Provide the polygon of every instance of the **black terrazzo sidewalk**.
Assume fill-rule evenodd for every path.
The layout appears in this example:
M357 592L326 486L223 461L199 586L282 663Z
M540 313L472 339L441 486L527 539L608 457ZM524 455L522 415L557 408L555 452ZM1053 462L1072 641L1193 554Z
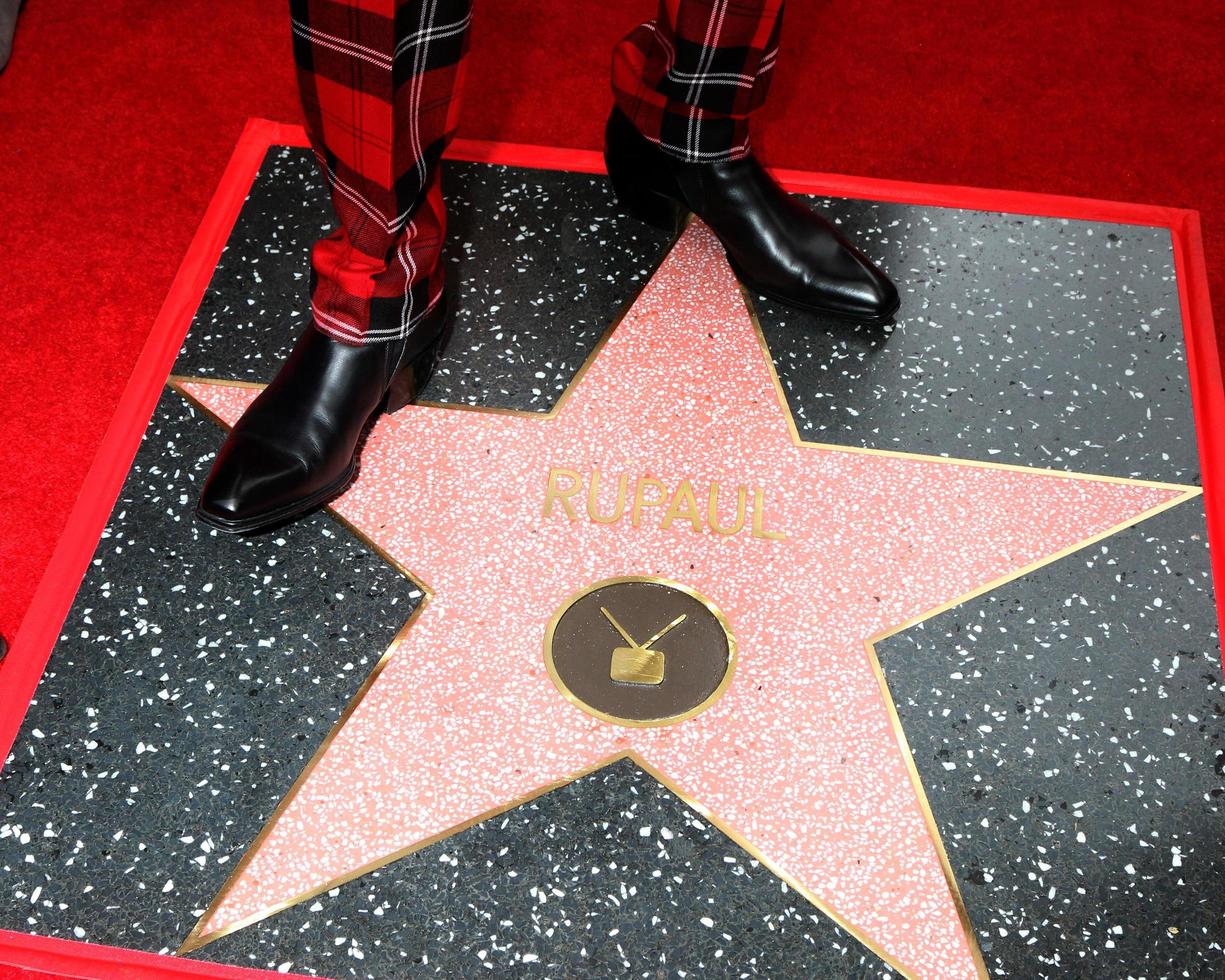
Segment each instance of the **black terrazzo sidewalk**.
M218 537L191 519L191 507L222 433L168 389L161 401L0 781L0 864L14 901L0 904L0 927L159 951L176 949L419 599L414 587L325 514L253 540ZM1193 501L882 643L880 657L991 972L1018 977L1205 977L1225 974L1225 700L1201 504ZM1169 232L1161 229L859 201L816 201L900 282L904 312L890 334L756 304L800 433L813 440L1175 482L1199 482ZM882 963L642 771L624 761L200 950L202 959L333 976L890 977ZM427 399L547 411L618 311L638 292L668 240L617 212L601 177L457 163L445 177L453 212L447 258L458 292L456 334ZM306 149L270 150L175 368L179 375L267 381L301 329L308 245L328 226L326 197Z

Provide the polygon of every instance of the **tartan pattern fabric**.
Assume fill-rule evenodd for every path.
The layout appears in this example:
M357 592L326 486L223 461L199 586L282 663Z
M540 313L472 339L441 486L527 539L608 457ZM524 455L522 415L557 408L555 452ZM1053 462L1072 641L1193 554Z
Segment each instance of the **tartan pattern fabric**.
M405 338L440 299L444 285L441 255L446 223L438 163L455 130L465 67L472 0L290 0L294 52L307 132L329 188L338 223L336 230L315 244L311 254L311 303L314 325L339 341L356 344ZM615 102L648 138L672 155L694 162L733 159L748 154L748 117L763 102L776 55L783 0L660 0L657 18L633 30L613 51L612 79Z
M750 153L749 116L764 103L776 61L784 0L659 0L657 17L633 30L613 49L612 84L615 103L642 133L668 154L688 162L711 162L738 159Z
M316 243L311 252L311 304L315 325L336 339L350 344L405 338L441 297L443 284L440 256L446 225L437 164L455 128L471 19L471 0L290 0L294 51L307 132L326 179L339 224L334 232Z

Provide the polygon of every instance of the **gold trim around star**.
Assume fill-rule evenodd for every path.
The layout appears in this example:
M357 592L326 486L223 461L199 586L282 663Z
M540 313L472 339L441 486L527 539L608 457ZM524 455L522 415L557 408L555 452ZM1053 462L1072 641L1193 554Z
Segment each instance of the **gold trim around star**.
M624 758L632 760L760 862L866 948L905 977L916 976L877 945L702 804L686 795L673 780L653 768L632 751L606 759L568 778L465 821L449 829L214 932L200 938L200 928L226 897L241 873L373 683L433 594L425 583L329 506L326 510L351 533L423 591L423 599L397 635L252 843L177 953L192 952L220 938L387 865L394 861ZM874 644L1201 494L1198 486L891 450L823 443L804 439L799 432L749 292L739 286L794 446L1047 475L1069 479L1132 485L1179 491L1178 496L1110 529L928 611L865 641L867 654L881 691L931 838L937 853L980 979L989 976L977 938L877 655ZM679 234L667 247L639 289L611 322L550 409L543 411L424 401L415 404L438 409L520 416L546 422L555 418L624 317L628 314L680 238ZM265 384L206 377L171 375L168 385L227 430L227 424L188 392L183 385L200 384L261 389Z
M399 860L595 773L621 761L630 761L748 854L753 859L833 922L836 927L850 936L903 977L918 980L918 973L907 967L882 948L869 936L861 931L764 853L732 826L687 792L672 778L652 765L636 750L626 750L607 757L507 802L482 812L446 829L334 879L323 885L271 906L197 940L195 929L175 954L189 953L271 916L380 869ZM262 842L262 833L251 846L250 853ZM231 876L236 877L243 866L241 862Z
M544 659L548 675L562 696L575 707L594 718L620 726L635 728L647 728L673 725L692 718L705 711L723 696L731 682L737 663L737 650L736 641L725 615L711 600L694 588L674 580L656 576L618 576L604 579L572 593L559 607L548 622L543 642ZM727 666L719 685L699 704L678 714L650 719L631 719L604 712L591 706L574 693L557 671L553 658L552 647L555 630L563 615L581 598L601 588L624 583L646 583L662 585L681 592L696 600L716 618L724 634L727 645Z
M631 761L735 843L853 939L903 977L913 980L918 976L776 862L727 822L685 791L681 785L631 750L615 754L558 780L467 819L455 825L294 896L264 908L222 928L202 934L203 927L222 904L256 854L382 672L434 594L425 581L403 565L357 527L327 505L324 511L422 591L424 596L337 719L290 788L269 817L176 952L177 956L191 953L240 930L353 881L487 820L509 811L625 758ZM183 386L190 383L231 386L217 379L172 376L167 385L225 431L231 427ZM977 963L982 960L973 931L965 932ZM956 909L965 909L954 879L950 877ZM720 609L716 611L732 645L735 641ZM654 579L693 593L684 583ZM733 662L721 687L731 682ZM925 814L929 814L925 795L919 795ZM245 382L236 387L263 388L255 383ZM980 978L987 980L986 966L980 966Z
M945 464L1053 476L1076 480L1130 485L1172 490L1193 491L1192 496L1202 492L1201 488L1192 485L1062 470L1018 464L876 448L829 443L806 439L799 432L749 290L741 283L739 289L765 360L778 401L784 412L793 445L833 451Z
M863 642L873 674L877 680L895 738L905 762L912 787L920 804L928 834L934 846L980 977L986 979L989 972L977 940L977 934L946 849L894 699L879 657L877 645L882 642L1021 578L1041 568L1056 562L1199 495L1198 492L1187 492L1050 555L980 586L874 635Z
M396 652L414 623L428 604L431 593L425 591L422 598L339 716L288 791L276 807L227 878L222 887L176 952L180 955L196 950L258 921L267 918L358 876L353 875L309 893L276 904L222 929L201 936L202 928L223 901L307 780L334 740L343 728Z
M907 980L914 980L919 976L789 873L727 822L685 791L681 785L631 750L615 754L558 780L467 819L455 825L297 895L264 908L222 928L202 935L202 928L222 904L264 842L382 672L434 594L425 581L391 556L365 533L328 506L323 510L421 590L424 596L337 719L290 788L274 810L176 952L177 956L192 953L218 940L389 865L398 860L520 806L623 759L631 761L735 843L853 939ZM196 383L230 386L217 379L172 376L167 385L225 431L230 428L224 420L196 398L182 385ZM972 930L966 934L983 980L988 976ZM955 907L965 909L955 881L951 878ZM236 387L263 388L256 383L244 382ZM921 806L928 815L926 795L920 794ZM724 680L730 682L731 668Z

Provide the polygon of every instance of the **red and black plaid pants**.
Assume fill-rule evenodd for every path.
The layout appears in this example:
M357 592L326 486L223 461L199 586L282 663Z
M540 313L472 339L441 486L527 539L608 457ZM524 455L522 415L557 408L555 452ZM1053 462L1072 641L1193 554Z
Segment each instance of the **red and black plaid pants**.
M290 0L295 55L307 131L327 181L338 220L337 230L315 244L311 258L311 303L316 326L348 344L404 338L442 296L440 253L446 224L437 166L456 125L473 0ZM612 86L615 102L645 135L670 154L688 161L732 160L749 152L748 118L763 103L777 52L783 0L659 0L657 18L636 28L613 48Z

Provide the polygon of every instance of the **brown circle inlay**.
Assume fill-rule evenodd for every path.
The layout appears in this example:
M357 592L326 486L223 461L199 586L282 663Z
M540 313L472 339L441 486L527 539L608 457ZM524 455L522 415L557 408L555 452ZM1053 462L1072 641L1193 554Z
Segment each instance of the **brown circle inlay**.
M687 586L657 578L631 577L601 581L569 597L552 619L545 637L545 659L549 673L559 690L579 708L606 721L633 726L670 724L695 716L717 700L730 681L735 659L735 642L721 613L709 600Z

